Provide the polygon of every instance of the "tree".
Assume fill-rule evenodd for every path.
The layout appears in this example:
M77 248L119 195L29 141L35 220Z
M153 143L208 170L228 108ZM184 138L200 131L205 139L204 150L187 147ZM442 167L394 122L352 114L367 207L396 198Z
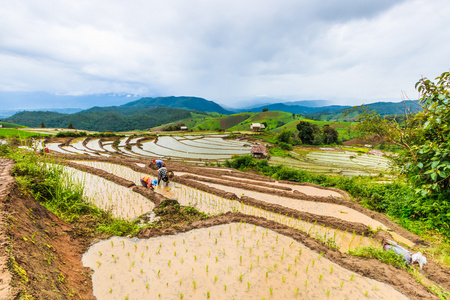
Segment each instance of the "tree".
M284 143L289 144L291 139L291 132L287 130L283 130L276 138L277 142L280 143Z
M262 108L262 112L267 112L268 110L268 108Z
M298 136L299 138L302 142L302 144L313 144L314 138L314 134L319 132L320 130L318 126L312 123L305 121L300 121L297 125L297 130L299 131Z
M42 121L40 127L43 128L45 128L46 127L44 123Z
M385 138L389 142L399 146L402 150L394 160L400 171L416 189L417 197L411 205L411 218L419 218L423 219L444 231L449 232L450 228L450 181L450 72L444 72L433 81L423 77L416 84L416 88L420 94L419 103L422 109L417 113L413 113L408 109L401 123L396 118L386 119L374 113L365 112L358 116L359 123L358 128L364 135L373 135Z
M327 124L328 125L324 125L322 131L323 129L323 140L325 144L330 144L337 143L338 141L338 137L339 135L336 129Z
M68 124L68 129L74 129L73 124L71 123Z

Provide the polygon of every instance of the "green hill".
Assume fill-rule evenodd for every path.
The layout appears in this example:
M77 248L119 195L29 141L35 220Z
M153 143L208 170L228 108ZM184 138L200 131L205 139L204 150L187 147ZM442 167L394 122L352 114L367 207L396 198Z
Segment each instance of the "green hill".
M357 136L353 127L357 124L355 122L341 121L329 121L305 119L301 118L303 119L298 119L290 122L280 127L276 128L270 131L277 133L281 133L284 130L288 130L294 133L294 134L298 134L297 125L300 121L306 121L315 124L320 127L322 127L325 125L329 125L337 130L339 134L339 140L346 141L357 137Z
M17 128L26 127L24 126L12 123L4 122L0 121L0 124L2 128Z
M251 116L233 127L229 128L229 130L236 131L247 131L251 130L250 127L252 123L266 123L267 125L266 130L272 130L298 118L291 113L279 111L266 111L268 112L252 113L251 112Z
M216 103L202 98L196 97L176 97L173 96L169 97L162 97L152 98L148 97L127 103L119 107L125 109L142 109L160 107L168 107L185 109L198 111L203 112L214 112L222 114L232 114L232 112L226 110Z
M143 130L166 123L172 122L191 117L191 111L175 108L161 107L162 108L146 109L140 110L136 113L127 115L116 111L98 111L92 110L84 111L74 114L62 114L50 112L20 112L5 120L9 122L17 123L31 127L40 127L42 122L47 127L52 127L67 128L70 123L77 129L96 131L116 131L139 130Z

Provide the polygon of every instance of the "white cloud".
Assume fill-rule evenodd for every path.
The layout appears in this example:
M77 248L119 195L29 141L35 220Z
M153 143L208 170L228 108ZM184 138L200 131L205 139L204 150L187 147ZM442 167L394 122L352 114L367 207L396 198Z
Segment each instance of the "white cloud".
M374 1L370 0L314 1L283 0L219 1L196 0L190 1L57 1L44 0L40 1L11 1L4 3L0 15L0 91L42 91L71 94L110 93L126 93L146 95L191 95L203 97L231 106L258 95L291 100L314 99L329 99L348 104L381 100L400 100L402 90L406 91L411 98L415 98L414 84L422 75L434 77L450 68L450 18L450 2L443 0Z

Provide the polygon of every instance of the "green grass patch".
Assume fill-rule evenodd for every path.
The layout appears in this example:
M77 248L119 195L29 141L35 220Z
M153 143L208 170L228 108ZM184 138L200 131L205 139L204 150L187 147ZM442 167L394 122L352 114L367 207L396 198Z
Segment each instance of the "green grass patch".
M370 149L369 148L353 147L341 147L342 150L350 151L354 151L362 153L366 153L370 151Z
M274 147L269 149L269 154L273 156L285 157L289 156L289 152L286 150L284 150L279 147Z
M0 138L8 138L25 139L31 137L41 137L48 136L48 134L43 134L30 131L20 130L16 128L17 129L9 128L0 128Z
M380 249L369 246L370 247L365 247L349 250L348 254L355 256L369 258L374 258L386 264L389 264L397 268L402 269L406 269L406 264L402 257L398 255L392 250L388 251L384 251L383 249Z
M26 127L18 124L17 124L5 122L1 122L0 120L0 125L2 125L2 128L24 128Z

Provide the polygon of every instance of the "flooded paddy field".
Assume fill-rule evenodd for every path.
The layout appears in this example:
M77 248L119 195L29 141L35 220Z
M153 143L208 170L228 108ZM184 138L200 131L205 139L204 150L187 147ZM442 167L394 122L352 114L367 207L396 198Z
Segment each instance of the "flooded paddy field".
M263 217L309 233L326 242L333 243L344 252L359 246L371 246L380 247L379 242L375 242L368 237L361 236L361 233L355 235L352 227L340 230L336 229L339 225L329 229L325 226L316 226L313 221L308 222L305 218L296 218L245 204L239 201L228 199L222 196L204 191L176 182L171 182L166 186L159 186L155 188L156 192L170 199L175 199L182 205L192 206L201 211L210 214L214 214L230 212L239 212L250 215ZM316 215L335 218L352 223L358 223L376 229L386 229L385 225L359 212L347 207L329 203L305 201L280 197L273 195L255 192L250 190L237 189L229 186L217 185L216 187L227 193L235 193L237 200L245 194L256 199L300 211ZM138 185L141 177L147 173L136 171L127 166L104 162L94 161L72 161L78 164L85 165L106 171L133 182ZM395 239L408 244L414 244L408 239L395 235ZM293 186L298 189L303 186ZM306 190L312 188L305 186Z
M89 202L105 211L111 212L112 215L118 218L131 220L145 213L153 210L154 204L141 195L134 192L130 189L119 185L110 181L90 173L84 172L68 167L64 167L68 178L70 178L68 184L73 183L81 185L83 188L83 197Z
M68 146L61 143L48 143L51 147L50 151L65 154L74 154L109 157L108 156L151 159L156 157L161 159L179 161L189 161L202 164L206 162L222 162L230 158L234 155L250 154L252 144L245 142L224 140L225 135L199 135L197 136L163 136L150 138L142 137L123 137L117 139L116 144L112 141L95 138L76 138L71 140Z
M358 153L350 151L338 151L324 150L320 151L314 150L304 151L305 153L299 154L292 151L291 153L293 157L273 157L269 160L269 164L276 165L288 165L293 168L304 170L313 173L317 173L331 175L356 176L361 175L363 176L376 175L389 172L389 161L386 157L374 155L366 153Z
M325 299L329 297L336 298L368 297L374 299L408 299L406 296L384 283L357 274L340 266L300 243L289 237L278 234L271 230L251 224L233 223L194 230L172 236L164 236L147 239L127 239L115 237L96 244L83 256L83 263L94 270L93 277L94 295L99 299L123 299L128 296L132 299L143 299L157 296L163 299L197 299L201 298L222 299L270 299L271 297L279 299L312 298Z

